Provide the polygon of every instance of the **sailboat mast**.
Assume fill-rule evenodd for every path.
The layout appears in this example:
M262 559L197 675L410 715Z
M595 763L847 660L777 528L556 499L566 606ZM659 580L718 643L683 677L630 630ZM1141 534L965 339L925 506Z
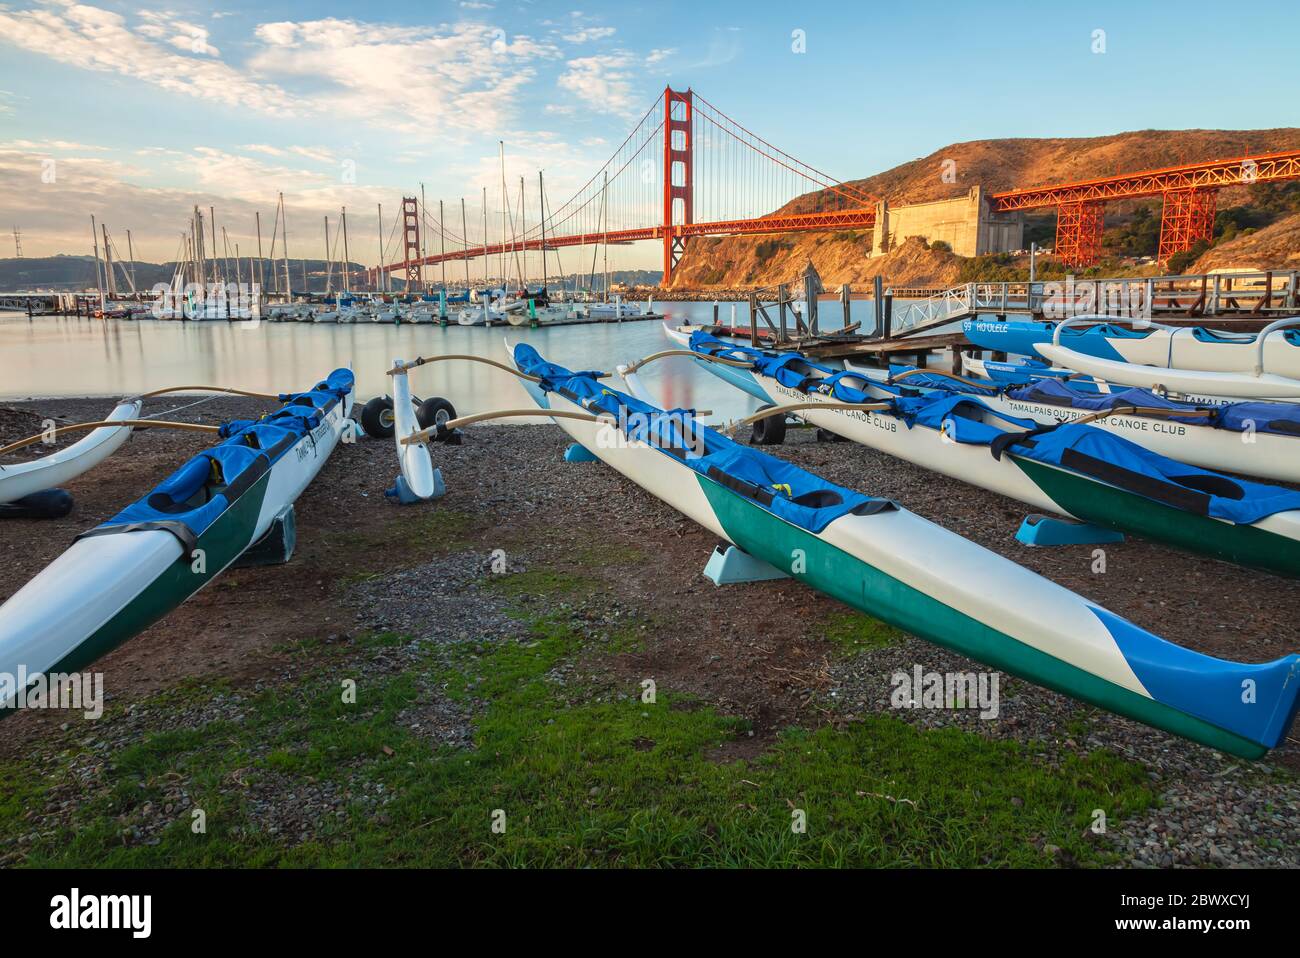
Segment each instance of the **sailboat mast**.
M425 197L425 186L421 182L421 195L419 220L420 228L421 257L420 266L420 276L421 294L427 293L427 286L425 280L425 262L427 255L426 227L427 223L427 209Z
M327 263L327 269L325 281L325 292L327 297L331 290L332 270L333 263L330 242L328 215L324 214L324 238Z
M526 295L528 288L526 234L526 206L524 184L524 177L520 175L520 210L519 243L521 262L520 271L522 288Z
M257 244L257 260L256 281L258 288L257 292L258 302L260 305L263 288L264 272L262 241L260 226L260 211L255 211L255 224ZM250 283L254 282L252 272L250 269Z
M126 232L128 243L128 258L130 266L130 282L133 295L137 292L136 283L136 275L131 232L128 228Z
M469 258L467 253L468 247L468 237L466 211L465 201L463 197L461 198L462 214L462 237L465 244L466 253L464 257L466 289L467 293L470 287L470 275Z
M539 182L539 210L542 265L541 284L544 291L547 286L546 233L545 220L545 200L543 178L543 173L539 170L538 176Z
M608 302L609 296L608 242L608 218L607 197L608 175L607 169L604 174L602 193L603 247L604 274L604 286L603 293L605 302Z
M379 272L376 278L376 291L382 291L386 286L386 274L384 271L384 255L382 221L382 204L377 204L378 210Z
M439 203L439 221L441 244L441 260L440 264L441 274L441 288L445 293L446 287L446 238L444 222L444 203L440 198Z
M344 254L343 269L343 291L350 294L350 257L348 245L348 241L346 217L346 207L344 206L341 211L341 218L343 238L343 250Z
M506 237L507 207L508 202L504 161L504 146L503 141L499 141L499 152L500 160L502 196L501 207L501 242L500 265L503 296L505 292L506 282L505 237Z
M91 215L92 225L92 236L94 247L96 275L97 288L99 292L100 306L101 312L106 309L104 284L99 251L99 231L93 214Z
M487 188L483 187L483 207L484 229L484 282L485 288L489 286L488 277L488 265L487 244L488 222L487 197ZM504 241L502 245L504 248Z
M287 208L284 203L282 191L279 195L279 200L282 230L282 252L284 267L285 293L287 303L293 301L292 287L289 266L289 259L287 249Z

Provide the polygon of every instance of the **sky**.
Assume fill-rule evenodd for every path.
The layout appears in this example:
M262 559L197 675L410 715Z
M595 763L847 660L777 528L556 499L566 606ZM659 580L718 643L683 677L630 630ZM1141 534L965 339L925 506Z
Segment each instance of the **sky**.
M1151 128L1256 128L1300 125L1300 89L1292 46L1300 21L1297 3L1158 3L758 2L555 3L508 0L211 3L165 0L158 6L60 0L0 0L0 256L13 256L12 226L19 226L25 256L91 252L90 215L106 222L122 252L129 228L137 259L173 260L191 206L216 206L218 221L246 256L254 249L254 211L261 211L266 243L279 190L285 194L291 255L324 256L323 218L347 207L353 261L378 259L376 204L383 203L389 229L402 193L447 201L449 210L467 197L474 222L483 186L499 188L498 141L504 141L509 181L544 170L554 207L608 159L664 87L693 88L740 123L802 160L840 179L862 178L963 140L1025 136L1088 136ZM614 267L656 267L662 255L655 243L613 251Z

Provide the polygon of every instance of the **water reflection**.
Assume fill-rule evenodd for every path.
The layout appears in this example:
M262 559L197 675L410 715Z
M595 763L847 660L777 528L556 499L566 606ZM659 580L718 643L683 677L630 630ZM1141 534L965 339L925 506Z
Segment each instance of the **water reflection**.
M351 366L357 374L359 397L366 398L388 392L386 372L394 359L445 353L467 353L503 359L505 339L529 342L552 361L574 368L613 371L615 366L669 347L657 321L583 325L540 329L413 325L259 324L97 320L62 317L28 317L14 313L0 315L0 398L129 394L167 386L213 384L266 392L305 388L336 366ZM446 362L425 367L412 376L414 391L421 396L444 395L463 413L528 404L512 376L481 364ZM757 403L684 359L670 358L647 367L641 379L664 406L708 408L724 419L752 412ZM712 303L670 303L660 305L674 321L711 321ZM821 304L822 323L827 329L840 325L838 302ZM723 322L731 321L731 304L723 304L719 312ZM740 304L735 313L744 322L748 310ZM854 311L868 311L870 306L856 303Z

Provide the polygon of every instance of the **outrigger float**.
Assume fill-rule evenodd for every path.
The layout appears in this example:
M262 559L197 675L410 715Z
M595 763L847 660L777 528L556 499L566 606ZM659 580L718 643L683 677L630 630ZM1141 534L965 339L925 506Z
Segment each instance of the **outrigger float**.
M293 543L293 504L319 472L351 424L353 374L340 368L307 392L280 395L281 409L257 420L235 420L213 428L224 441L197 454L143 498L100 525L81 534L67 550L0 607L0 677L72 671L88 665L168 614L255 547L270 546L286 559ZM18 692L11 679L0 706Z
M1032 357L1042 355L1038 347L1052 342L1082 355L1126 364L1223 372L1239 372L1250 368L1261 354L1264 366L1273 374L1300 380L1300 329L1286 328L1300 323L1297 319L1280 320L1258 333L1229 332L1202 327L1173 327L1150 321L1134 329L1111 321L1113 316L1076 316L1065 322L967 319L961 326L969 341L983 348Z
M14 502L35 493L54 488L73 479L100 464L120 448L130 436L133 428L207 429L189 424L139 418L144 400L178 392L213 392L268 399L278 398L271 395L223 387L186 385L164 388L121 400L104 420L61 426L0 447L0 457L68 433L91 430L75 443L38 459L6 465L0 464L0 504Z
M519 344L510 355L513 366L536 405L531 414L551 418L576 444L746 555L890 624L977 660L1104 709L1244 758L1258 758L1280 743L1294 721L1300 696L1300 656L1293 654L1270 663L1246 664L1221 660L1177 646L1002 557L903 509L898 503L840 487L791 464L735 442L698 422L703 411L663 409L602 383L604 373L572 371L544 360L530 345ZM440 433L523 410L507 410L450 420L434 428ZM680 352L672 349L626 368L630 374L651 359Z
M1286 372L1278 373L1268 364L1273 351L1282 350L1282 359L1273 358L1287 370L1291 370L1290 353L1300 354L1300 348L1291 344L1291 339L1269 334L1284 333L1289 336L1300 332L1284 328L1300 324L1300 318L1282 319L1268 325L1251 341L1217 346L1222 352L1209 353L1217 359L1213 368L1172 366L1172 351L1167 362L1150 365L1092 355L1073 347L1110 343L1106 334L1094 334L1092 330L1122 331L1122 327L1093 327L1063 341L1063 337L1088 318L1078 317L1051 324L1035 324L1052 328L1043 341L1019 342L1013 337L1004 341L988 330L999 323L966 320L967 337L980 346L1003 350L1014 347L1033 350L1025 355L1039 355L1054 364L1109 383L1194 396L1204 395L1254 399L1300 400L1300 380ZM1223 368L1223 364L1230 361L1241 364Z
M772 413L789 413L823 429L942 474L1017 499L1036 508L1111 530L1137 534L1191 551L1288 576L1300 576L1300 492L1234 478L1178 462L1084 421L1046 425L1002 411L971 395L916 396L900 385L887 385L853 371L836 371L792 353L753 350L698 333L691 339L691 354L706 368L775 407ZM1092 414L1096 418L1141 414L1191 418L1206 411L1118 406ZM755 434L760 443L782 441L785 416L773 414Z

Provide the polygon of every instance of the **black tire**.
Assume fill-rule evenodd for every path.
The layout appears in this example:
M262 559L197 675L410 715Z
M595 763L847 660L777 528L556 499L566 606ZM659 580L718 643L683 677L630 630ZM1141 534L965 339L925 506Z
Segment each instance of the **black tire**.
M764 418L753 423L750 440L751 445L779 445L784 442L786 427L785 415ZM771 405L764 405L758 411L762 411L773 408Z
M439 397L434 397L421 403L416 412L416 416L421 428L428 429L456 418L456 412L453 405L447 400ZM446 441L448 435L440 430L434 437L434 441Z
M360 417L363 430L369 438L391 438L395 431L393 412L393 403L389 396L374 398L367 402L362 409Z

